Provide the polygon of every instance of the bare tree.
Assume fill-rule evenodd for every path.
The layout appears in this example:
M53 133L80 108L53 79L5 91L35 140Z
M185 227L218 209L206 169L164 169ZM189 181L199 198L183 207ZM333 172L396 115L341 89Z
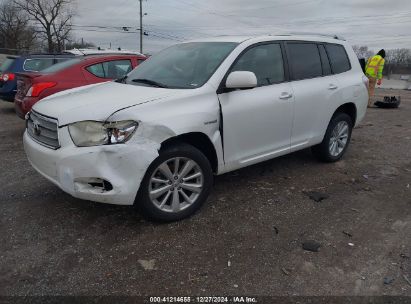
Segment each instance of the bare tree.
M386 51L386 62L390 64L402 65L411 64L411 50L409 49L401 48L403 49L391 49Z
M80 41L70 41L70 42L66 44L66 49L71 50L69 49L74 49L91 48L96 48L96 46L94 43L82 40Z
M58 52L63 50L65 42L69 40L70 33L72 28L71 23L73 12L74 0L13 0L17 7L27 13L34 22L39 26L37 31L47 42L48 52Z
M361 46L355 45L354 44L353 49L356 54L358 58L362 58L366 59L372 56L373 54L374 53L370 50L369 50L367 46Z
M20 11L12 1L7 0L0 5L0 45L5 48L17 51L22 49L29 50L36 46L36 34L33 27L29 26L29 19L27 15Z

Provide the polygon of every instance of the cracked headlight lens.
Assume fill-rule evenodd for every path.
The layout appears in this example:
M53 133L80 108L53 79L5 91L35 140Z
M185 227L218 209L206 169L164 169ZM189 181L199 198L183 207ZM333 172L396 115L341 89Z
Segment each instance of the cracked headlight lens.
M79 122L69 125L69 133L75 145L79 147L85 147L102 145L119 144L127 142L131 138L138 126L138 123L134 121L128 120L129 121L107 122L105 123L93 121L85 121Z

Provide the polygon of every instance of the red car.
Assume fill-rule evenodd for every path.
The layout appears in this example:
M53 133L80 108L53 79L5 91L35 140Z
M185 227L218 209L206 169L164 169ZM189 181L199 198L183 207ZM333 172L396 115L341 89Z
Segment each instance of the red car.
M17 74L17 92L14 102L17 115L24 119L26 113L30 111L33 105L42 99L55 93L65 90L78 87L112 80L122 78L146 59L146 57L137 55L117 54L119 55L95 55L79 56L67 61L57 64L38 73L21 73Z

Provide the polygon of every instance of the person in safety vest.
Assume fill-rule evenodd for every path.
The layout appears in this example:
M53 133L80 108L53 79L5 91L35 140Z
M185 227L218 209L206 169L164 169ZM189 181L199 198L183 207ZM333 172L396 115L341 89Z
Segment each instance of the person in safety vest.
M369 58L367 64L366 63L365 73L366 75L369 79L369 85L368 92L369 94L368 107L372 107L372 98L374 94L376 84L381 85L382 81L382 74L384 66L385 60L384 61L385 55L385 51L386 50L382 49L374 56Z

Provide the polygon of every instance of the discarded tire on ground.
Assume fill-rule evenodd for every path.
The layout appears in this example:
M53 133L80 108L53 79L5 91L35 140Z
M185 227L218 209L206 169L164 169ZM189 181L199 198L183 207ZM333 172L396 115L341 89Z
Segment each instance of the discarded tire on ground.
M389 96L385 96L384 99L384 101L377 101L373 104L376 106L382 108L398 108L401 102L401 97Z

